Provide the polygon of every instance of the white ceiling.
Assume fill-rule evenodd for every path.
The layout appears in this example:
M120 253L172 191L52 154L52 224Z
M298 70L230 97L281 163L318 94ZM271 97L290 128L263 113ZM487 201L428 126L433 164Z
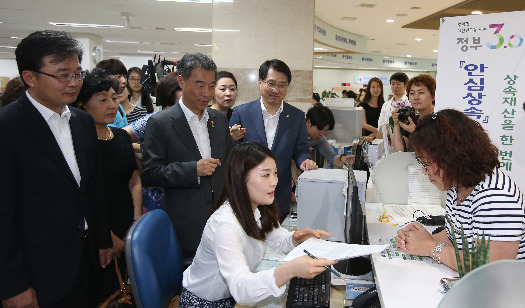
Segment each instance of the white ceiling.
M157 2L153 0L39 0L2 0L0 7L0 41L0 58L14 58L14 48L20 40L10 37L24 37L34 31L44 29L62 29L69 32L90 33L111 41L133 41L146 43L114 43L104 42L104 58L113 57L141 52L179 52L161 55L167 59L177 60L186 52L196 52L211 53L211 47L201 47L194 44L211 44L212 37L211 33L178 32L172 28L185 27L212 28L212 4L164 2ZM438 54L432 51L438 48L438 30L403 29L402 26L454 5L463 1L454 0L316 0L315 13L316 17L333 26L369 38L367 53L404 57L410 53L413 58L436 59ZM47 22L68 22L96 24L125 25L126 20L123 16L129 15L129 28L107 29L61 27L52 26ZM365 8L358 5L362 3L376 4L373 8ZM342 20L343 17L355 17L355 20ZM394 19L395 23L387 23L385 19ZM413 7L421 7L421 9L410 9ZM414 40L422 37L422 41ZM328 51L337 51L333 48Z

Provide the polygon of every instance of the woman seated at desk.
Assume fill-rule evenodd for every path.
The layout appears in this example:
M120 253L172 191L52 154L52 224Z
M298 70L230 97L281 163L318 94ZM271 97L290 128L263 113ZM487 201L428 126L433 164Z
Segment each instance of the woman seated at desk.
M447 222L445 230L433 235L418 223L413 223L398 231L395 244L399 250L410 254L433 257L435 262L444 264L457 271L457 263L452 240L451 223L455 230L458 248L462 251L461 228L463 226L470 250L477 236L490 236L489 262L501 259L525 259L525 236L524 227L525 223L523 195L514 182L499 169L498 150L490 141L489 136L478 123L457 110L445 109L424 118L409 137L418 162L422 165L422 171L436 187L443 191L447 190L446 209Z
M410 103L417 113L416 115L410 116L408 118L408 124L405 123L398 120L399 114L399 110L394 110L392 113L392 117L394 125L393 130L393 146L395 151L411 151L411 147L409 141L409 137L410 133L414 132L417 123L425 116L434 112L436 81L432 76L426 74L422 74L410 79L407 84L408 95Z
M304 256L285 263L274 269L255 272L260 264L268 246L279 253L287 253L293 249L295 245L311 237L331 236L326 232L309 228L304 228L293 233L279 227L279 212L275 201L274 194L277 183L277 172L274 154L267 148L257 143L246 142L235 146L231 151L227 160L225 182L219 202L204 229L201 241L192 264L183 274L183 289L179 307L233 307L237 301L242 304L253 304L271 296L280 297L285 291L287 282L294 277L312 278L325 270L325 266L333 265L338 262L323 259L317 260Z

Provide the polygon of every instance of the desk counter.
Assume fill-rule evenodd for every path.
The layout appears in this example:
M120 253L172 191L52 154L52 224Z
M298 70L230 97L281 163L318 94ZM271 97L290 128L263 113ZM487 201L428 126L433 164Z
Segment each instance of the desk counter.
M413 260L407 257L407 260L397 257L389 258L387 254L373 254L372 261L375 281L383 308L400 307L437 307L443 296L440 279L446 277L457 277L457 272L442 264L432 264L430 258L422 258L418 257ZM383 214L384 209L382 203L367 202L365 206L367 227L370 244L391 244L391 240L397 233L399 227L394 226L390 223L384 223L379 221L379 216ZM389 249L395 253L398 250Z

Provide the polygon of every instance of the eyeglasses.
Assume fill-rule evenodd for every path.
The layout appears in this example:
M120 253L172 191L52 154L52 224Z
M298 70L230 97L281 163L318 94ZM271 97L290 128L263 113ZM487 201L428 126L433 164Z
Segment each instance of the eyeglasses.
M421 161L421 159L420 158L416 156L416 158L415 156L417 162L424 168L426 172L428 172L428 168L433 162L434 161L429 162L425 162Z
M261 81L264 83L269 87L267 88L274 89L279 88L279 90L286 90L289 86L289 84L281 84L277 85L276 83L271 81L267 82L265 81Z
M129 80L128 78L129 82L133 82L136 83L140 82L140 79L134 78L129 78Z
M55 75L50 74L35 70L33 72L45 75L57 79L60 83L65 83L69 82L73 80L73 78L78 82L79 82L85 79L87 71L81 71L80 73L74 74L61 74L57 76Z

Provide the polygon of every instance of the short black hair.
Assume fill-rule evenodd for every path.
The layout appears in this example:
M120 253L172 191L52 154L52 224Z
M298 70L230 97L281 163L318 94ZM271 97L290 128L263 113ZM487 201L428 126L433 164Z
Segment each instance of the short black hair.
M186 80L190 77L192 72L194 68L200 67L207 71L211 71L215 73L215 78L217 75L217 67L213 60L203 54L199 53L188 53L183 56L181 60L178 61L176 68L177 73L181 76Z
M306 120L310 120L311 125L316 126L319 130L323 130L328 124L328 129L331 130L335 127L335 120L333 114L329 108L323 105L317 104L309 109L306 114Z
M352 98L356 99L357 97L357 95L354 91L350 90L348 91L347 91L346 95L348 98Z
M120 75L127 76L127 70L125 66L120 60L116 59L108 59L98 62L96 65L97 68L101 68L105 70L109 75Z
M222 78L228 78L232 79L237 89L238 87L237 81L236 79L233 74L233 73L226 71L221 71L217 74L216 79L216 81L220 80Z
M392 75L391 76L389 82L390 83L394 80L401 82L406 85L409 79L408 77L405 73L401 72L397 72Z
M119 88L119 83L116 79L111 77L106 71L100 68L94 68L91 72L87 72L82 86L78 95L76 106L80 102L86 104L93 95L103 91L107 91L112 88L117 92Z
M162 77L157 84L155 89L156 97L156 105L165 108L168 106L172 106L177 103L175 100L175 95L177 91L182 89L178 83L177 76L177 72L172 72Z
M291 83L292 77L291 71L289 67L283 61L276 59L271 59L273 60L268 60L266 61L260 66L259 71L259 78L262 82L266 79L268 72L270 68L275 70L286 75L288 80L288 83Z
M80 42L72 36L66 32L62 31L45 30L43 31L37 31L32 33L23 39L18 45L15 51L16 60L20 77L23 71L39 71L43 65L43 59L48 56L52 56L52 62L59 63L70 58L77 57L80 63L82 60L83 50ZM22 78L22 81L27 88L28 86Z
M312 97L315 101L316 100L317 103L320 103L321 99L319 93L315 92L314 92Z

